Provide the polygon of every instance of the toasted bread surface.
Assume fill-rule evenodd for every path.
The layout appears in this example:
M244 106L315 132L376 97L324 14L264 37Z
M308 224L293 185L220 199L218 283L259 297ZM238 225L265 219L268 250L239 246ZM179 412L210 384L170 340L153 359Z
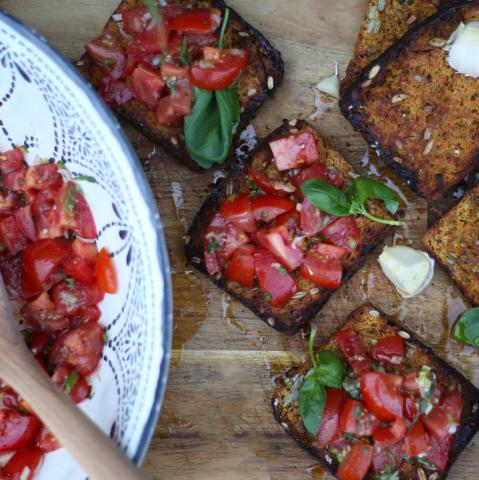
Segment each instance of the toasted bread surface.
M260 172L272 161L272 153L268 143L272 140L285 137L305 127L313 128L306 122L294 120L290 123L286 122L262 141L244 162L240 164L226 179L216 186L201 208L188 232L185 249L188 261L199 270L206 274L206 267L204 261L204 247L206 231L214 215L219 211L221 200L230 195L242 191L248 191L249 181L246 171L247 165L251 165ZM319 288L298 274L294 277L300 291L283 306L276 308L266 301L260 288L241 288L221 275L209 278L215 283L250 309L263 320L279 331L292 335L309 322L327 301L335 290ZM343 267L342 285L361 267L367 256L376 246L386 234L389 228L382 224L370 220L359 215L356 220L361 232L361 240L354 253L349 253L342 259ZM353 172L352 168L332 146L330 142L317 135L321 161L326 165L336 168L346 180ZM385 218L391 218L383 206L376 202L370 202L368 207L373 214Z
M372 304L366 303L355 310L347 318L344 327L351 327L359 336L362 344L368 349L372 347L374 341L399 332L405 340L405 361L408 368L419 370L423 364L430 366L436 374L438 384L458 389L461 393L464 404L459 427L454 435L449 454L449 460L445 470L441 472L435 472L414 461L401 461L399 478L402 480L425 479L433 478L440 480L447 477L447 473L465 447L470 441L479 427L479 390L459 372L445 362L430 349L418 340L408 331L393 321ZM304 377L311 368L309 358L305 363L291 368L283 376L276 378L276 386L272 398L272 407L274 416L292 438L311 454L320 460L332 474L336 473L338 466L336 458L325 448L320 448L313 437L305 428L301 420L296 399ZM318 350L328 350L338 354L340 352L335 340L331 338ZM369 473L367 479L377 478ZM420 475L421 469L426 476Z
M427 231L423 238L423 244L456 283L468 301L479 307L479 185L472 189L462 200Z
M261 33L248 23L234 10L230 8L230 17L225 34L224 48L237 48L246 49L249 54L249 62L242 72L236 83L242 111L237 134L233 142L232 150L242 130L253 117L261 106L273 93L282 82L284 71L284 65L280 54ZM160 144L170 153L181 160L186 165L195 169L201 168L190 158L186 148L182 126L167 126L158 124L154 113L134 98L122 105L116 105L112 107L121 116L138 128L142 133L153 141ZM80 60L77 65L86 78L92 83L95 88L99 88L103 74L101 69L85 54ZM190 7L206 8L215 7L224 11L227 6L222 0L169 0L168 4L178 4ZM141 0L123 0L113 14L117 13L121 10L144 4ZM118 32L118 26L111 16L102 31L109 31Z
M467 22L479 19L479 2L475 0L460 3L442 10L414 28L362 71L351 87L345 92L340 102L341 112L391 166L396 169L419 194L428 200L438 199L477 167L479 155L479 110L477 106L479 80L459 74L449 66L444 45L461 21Z

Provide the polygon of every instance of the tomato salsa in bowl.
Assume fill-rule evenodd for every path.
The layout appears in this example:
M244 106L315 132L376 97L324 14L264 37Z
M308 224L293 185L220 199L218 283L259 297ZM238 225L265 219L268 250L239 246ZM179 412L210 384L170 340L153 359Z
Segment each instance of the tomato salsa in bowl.
M0 269L26 342L36 359L55 383L139 464L145 453L159 412L167 376L171 337L171 291L168 260L156 204L134 153L109 111L71 66L35 34L7 15L0 12ZM84 480L85 475L37 417L28 404L7 385L0 381L0 478L29 480L46 479Z

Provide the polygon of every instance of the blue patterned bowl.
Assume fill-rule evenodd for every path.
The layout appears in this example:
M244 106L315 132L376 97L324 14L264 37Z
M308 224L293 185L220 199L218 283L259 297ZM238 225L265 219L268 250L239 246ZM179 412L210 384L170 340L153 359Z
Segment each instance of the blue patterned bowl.
M32 162L37 156L63 161L72 174L93 176L97 183L81 183L92 209L98 230L98 244L109 248L115 257L120 283L119 294L107 296L100 306L102 311L101 322L107 330L108 338L100 368L93 378L93 398L80 406L106 432L112 435L135 462L139 463L145 454L154 429L164 393L169 363L172 326L172 303L169 265L161 223L154 199L136 156L116 120L91 88L68 62L63 59L40 37L7 14L0 12L0 152L16 145L26 145L28 149L27 161ZM85 475L65 450L61 449L47 455L38 476L38 480L84 480Z

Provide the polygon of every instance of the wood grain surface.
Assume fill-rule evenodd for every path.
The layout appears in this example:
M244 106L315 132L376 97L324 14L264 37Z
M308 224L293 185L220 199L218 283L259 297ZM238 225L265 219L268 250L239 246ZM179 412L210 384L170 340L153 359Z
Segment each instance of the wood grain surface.
M196 173L189 171L152 144L133 128L125 124L125 129L143 164L159 206L165 228L173 275L175 309L173 355L167 391L159 423L142 470L153 479L192 479L305 480L313 478L331 478L275 424L270 409L270 395L273 377L303 356L305 348L303 336L286 337L274 331L200 275L185 267L183 236L219 170ZM332 74L336 61L343 73L351 55L367 0L231 0L230 4L264 33L282 53L286 64L285 82L274 97L261 111L254 123L259 136L276 127L283 118L309 117L316 112L314 86L322 77ZM448 339L449 325L466 306L455 287L438 267L431 285L421 296L402 301L376 264L379 249L371 255L366 265L348 284L335 294L313 322L318 327L323 340L341 325L346 315L368 298L415 331L417 335L479 386L479 351ZM116 5L116 0L0 0L0 6L38 30L62 53L70 59L78 58L86 42L100 32L103 24ZM394 241L419 247L421 236L434 216L454 200L430 208L373 154L368 154L367 145L340 115L334 103L313 121L323 135L330 136L337 147L362 173L384 178L401 194L407 226L399 229L386 240L390 246ZM450 479L479 479L479 447L474 440L451 471Z

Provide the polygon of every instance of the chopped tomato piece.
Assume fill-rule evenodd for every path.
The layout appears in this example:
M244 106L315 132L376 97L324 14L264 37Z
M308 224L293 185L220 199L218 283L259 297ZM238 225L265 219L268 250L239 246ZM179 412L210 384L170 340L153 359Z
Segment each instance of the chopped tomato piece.
M71 277L81 283L92 283L95 278L95 273L93 269L89 263L84 259L70 254L62 261L62 266L66 273Z
M430 449L426 457L426 460L434 465L440 470L445 470L449 460L449 452L453 439L452 435L449 436L443 439L438 438L434 435L429 435L428 437Z
M168 25L171 30L198 34L215 32L221 23L221 10L214 8L209 9L193 8L189 8L168 19Z
M96 321L100 320L101 312L97 305L90 305L80 309L76 314L69 316L70 321L70 325L72 328L89 321Z
M459 394L456 392L445 397L440 404L436 406L426 415L422 418L424 425L428 431L439 439L443 440L455 432L460 421L463 403Z
M419 409L418 404L412 395L408 394L404 396L404 415L408 420L412 420L416 417L415 416L419 414Z
M278 216L295 208L297 204L291 199L275 195L268 194L266 195L261 195L253 198L251 202L251 206L254 218L259 221L260 220L264 222L269 222Z
M18 192L9 191L5 193L0 193L0 216L4 216L9 215L13 213L13 209L17 206L19 199Z
M221 213L223 217L238 227L246 232L254 232L256 229L256 222L253 214L249 197L245 194L240 194L235 196L229 197L223 200L221 204Z
M402 417L403 413L403 398L399 392L402 382L402 377L395 375L379 372L363 372L359 374L360 386L360 390L366 404L372 413L381 420L387 422L394 421L396 417Z
M26 177L27 168L21 168L11 172L5 175L3 179L3 187L6 189L16 191L24 191L26 188L26 181L25 177Z
M463 401L460 393L456 391L446 396L442 399L441 406L447 414L451 421L455 423L459 423L461 419L462 410L463 406Z
M0 221L0 238L3 245L7 247L8 251L13 255L14 255L23 250L24 250L28 243L27 240L18 227L17 223L12 215L1 220Z
M316 436L316 439L319 447L325 447L334 443L340 438L341 432L339 425L340 412L343 404L347 397L346 391L333 388L327 388L327 398L323 413L321 420L321 424Z
M300 220L300 216L298 212L294 209L284 213L275 218L273 225L277 227L278 226L285 226L290 232L296 230L299 224Z
M55 370L52 376L52 381L64 391L67 387L70 392L70 396L73 401L78 404L85 400L88 396L90 392L90 387L85 378L78 374L78 372L74 372L74 368L69 365L58 365ZM70 378L73 372L77 374L73 378L73 383ZM67 385L70 380L71 383Z
M342 432L348 433L360 436L370 436L379 424L379 420L374 415L369 412L363 402L348 398L341 409L340 422L339 426Z
M421 455L427 454L430 448L427 435L424 429L421 419L417 419L416 423L412 427L409 432L406 433L404 441L404 448L405 454L409 457L415 457Z
M403 340L400 336L396 335L392 335L381 339L372 347L371 351L371 355L376 361L383 362L398 366L402 364L404 352Z
M331 289L337 288L341 285L342 275L342 265L340 260L331 260L318 253L311 249L306 255L301 266L300 274L305 278L311 281L321 287Z
M204 47L205 58L194 62L191 68L191 81L192 85L206 90L221 90L229 87L236 81L242 70L247 65L248 59L248 54L247 50L233 49L227 49L221 50L211 47Z
M411 372L403 376L403 388L407 391L411 393L420 393L420 389L418 384L417 383L417 372Z
M340 260L347 252L343 248L333 245L322 243L315 243L311 249L320 255L329 260Z
M46 349L48 343L49 337L48 333L42 332L33 332L28 337L28 345L30 349L34 355L41 353Z
M37 240L37 234L30 205L26 205L15 209L14 215L18 228L23 235L33 242Z
M332 167L327 167L321 163L316 163L303 169L296 175L291 178L291 182L296 189L295 195L301 200L304 200L304 195L300 188L303 183L310 180L321 179L330 183L338 188L341 188L344 182L342 177L337 170Z
M96 284L72 284L65 281L53 287L52 294L52 298L57 312L61 315L76 315L82 308L98 304L103 299L104 295L102 291L98 288Z
M249 175L257 186L266 193L286 196L291 194L292 186L285 182L282 177L281 174L273 164L266 171L265 173L257 171L250 167L248 169L248 173Z
M261 288L265 294L265 299L270 302L273 307L279 307L288 301L298 290L297 286L293 278L285 270L280 267L278 268L275 259L271 253L265 250L257 250L254 254L254 258L255 272L259 280Z
M225 277L232 281L235 281L241 285L249 287L253 287L254 281L254 256L253 258L254 247L250 245L242 246L234 252L229 264L225 271Z
M166 49L169 31L167 21L159 25L152 19L148 23L146 27L140 32L132 42L128 45L127 50L128 57L132 56L136 56L143 58L147 55L158 54Z
M52 452L62 447L55 437L44 424L42 427L36 443L37 447L41 449L44 453Z
M55 304L51 301L47 292L43 292L39 297L32 302L28 303L22 308L21 312L26 321L27 325L34 330L39 330L43 332L53 333L57 333L64 330L69 327L69 322L67 318L57 313L55 309Z
M177 113L173 103L171 95L161 98L157 107L155 111L157 122L161 125L174 126L180 124L182 120L182 116Z
M95 267L96 282L101 291L105 293L113 294L118 291L118 278L115 264L108 250L104 246L100 251L98 255Z
M341 351L351 367L357 374L369 369L371 366L364 347L361 343L359 336L352 328L345 328L335 335L335 339Z
M267 229L259 230L257 233L257 238L259 243L273 254L284 266L290 270L294 270L301 265L303 257L303 253L299 247L295 247L291 238L290 233L285 226L280 226Z
M87 376L94 372L100 361L103 348L103 339L104 333L102 328L97 322L87 322L63 334L56 340L54 345L50 354L50 362L56 365L66 363L77 369L78 373L84 376Z
M297 168L313 163L319 159L319 154L316 137L313 131L307 128L293 135L273 141L269 144L273 154L278 170L281 171Z
M359 442L352 445L351 449L347 454L344 460L340 464L338 469L335 475L341 480L363 480L367 474L372 462L373 454L373 447L365 443Z
M11 451L29 447L34 444L36 437L40 431L41 423L39 419L35 416L25 415L19 413L13 410L1 409L0 412L0 451Z
M41 461L43 457L43 451L38 448L31 448L23 450L17 451L9 460L5 466L4 470L7 476L8 480L33 480Z
M19 169L26 166L24 152L20 147L16 147L16 148L0 153L0 172L4 175Z
M71 246L73 254L81 258L85 259L88 263L93 264L96 262L97 254L98 254L97 247L95 243L88 243L76 238L73 242Z
M123 29L127 34L132 35L140 33L145 29L147 25L147 21L148 11L147 7L141 5L134 7L120 10L121 18L123 26Z
M309 199L305 198L302 204L301 212L300 216L301 220L301 228L304 233L309 236L313 236L320 232L324 228L330 223L337 218L326 213L321 211L310 203Z
M28 167L25 177L26 189L30 189L43 190L48 188L57 189L62 186L63 180L56 164L52 163L47 163Z
M85 47L86 50L89 55L101 69L113 79L116 80L123 76L125 64L125 55L118 37L111 32L105 32L88 43Z
M35 197L32 204L32 213L39 238L50 238L52 239L63 236L64 231L59 222L59 217L56 206L56 192L49 189L46 189L39 192Z
M152 70L148 67L144 65L139 65L133 72L131 76L131 87L135 97L138 100L150 109L154 109L157 105L160 99L163 90L165 86L165 83L160 74Z
M407 428L406 421L401 417L397 417L391 425L387 427L380 427L376 428L373 432L373 436L376 444L380 446L385 447L393 445L403 438L406 432Z
M203 56L203 48L207 46L213 46L218 42L218 37L215 33L203 34L197 34L171 31L168 40L168 53L174 57L178 58L182 50L184 38L186 38L189 60L195 60Z
M360 230L353 216L348 216L346 217L342 217L334 221L321 230L321 236L325 238L328 242L345 249L346 251L351 252L355 251L359 243L361 236Z

